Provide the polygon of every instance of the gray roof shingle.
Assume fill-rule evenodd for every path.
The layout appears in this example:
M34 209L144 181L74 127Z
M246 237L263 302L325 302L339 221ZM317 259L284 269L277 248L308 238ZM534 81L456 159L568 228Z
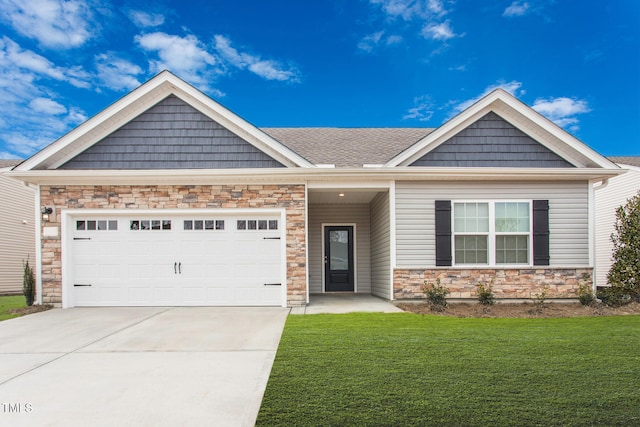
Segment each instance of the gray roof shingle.
M309 161L315 164L333 164L337 167L361 167L365 164L383 164L423 138L435 129L429 128L260 128L266 133Z
M640 156L608 156L608 159L614 163L623 164L639 167L640 167Z
M8 159L0 159L0 168L4 168L16 166L24 160Z

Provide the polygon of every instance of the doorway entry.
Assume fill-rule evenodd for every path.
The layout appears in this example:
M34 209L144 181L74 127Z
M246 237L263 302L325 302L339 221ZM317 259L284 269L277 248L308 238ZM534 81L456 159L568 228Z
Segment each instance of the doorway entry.
M324 226L324 262L325 292L354 292L354 275L355 271L354 260L354 226L332 226Z

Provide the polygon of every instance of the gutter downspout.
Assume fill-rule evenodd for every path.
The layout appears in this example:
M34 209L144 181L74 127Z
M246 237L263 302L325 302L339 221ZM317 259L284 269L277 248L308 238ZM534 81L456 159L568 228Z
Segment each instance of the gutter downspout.
M601 190L607 187L609 183L609 178L600 180L600 185L596 186L596 182L589 181L589 211L590 211L588 219L589 225L589 263L593 266L592 283L592 291L595 296L597 286L595 278L597 277L597 265L595 257L597 243L596 236L595 211L595 193L597 190Z

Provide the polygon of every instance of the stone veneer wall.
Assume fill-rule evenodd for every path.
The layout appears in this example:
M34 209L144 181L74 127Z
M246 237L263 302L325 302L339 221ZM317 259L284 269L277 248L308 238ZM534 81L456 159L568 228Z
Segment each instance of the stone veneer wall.
M493 293L497 299L528 299L533 298L547 288L546 298L577 298L580 284L592 287L592 268L558 268L546 267L512 268L505 269L495 268L451 268L413 269L394 269L394 299L412 299L425 298L423 291L425 281L435 284L437 279L450 291L448 298L477 299L476 285L480 283L487 284L493 283Z
M49 227L60 227L61 211L67 209L180 209L205 208L286 208L287 303L291 306L306 304L305 201L305 185L168 185L146 186L119 185L109 186L84 186L41 186L41 207L55 207L54 221L42 225ZM61 231L57 237L42 237L42 302L61 306L62 297Z

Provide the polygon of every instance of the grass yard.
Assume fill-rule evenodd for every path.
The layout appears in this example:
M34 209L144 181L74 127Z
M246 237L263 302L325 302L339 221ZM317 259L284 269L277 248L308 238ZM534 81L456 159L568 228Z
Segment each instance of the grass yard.
M412 426L640 426L640 316L590 317L529 319L481 318L452 318L405 313L391 314L358 313L345 315L293 315L288 318L257 421L259 426Z
M22 308L26 307L25 297L22 295L17 295L13 296L0 296L0 321L20 316L20 314L10 313L9 310L15 309Z

